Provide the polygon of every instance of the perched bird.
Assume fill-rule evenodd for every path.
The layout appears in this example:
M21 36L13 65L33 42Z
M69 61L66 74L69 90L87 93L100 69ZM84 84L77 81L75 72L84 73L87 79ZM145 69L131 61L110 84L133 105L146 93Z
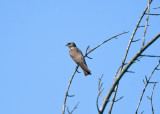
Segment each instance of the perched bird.
M79 50L76 46L74 42L69 42L69 44L68 42L66 46L68 46L70 48L69 53L71 57L76 63L78 65L82 68L83 71L85 76L90 75L91 75L91 72L88 68L83 55L81 51L82 50Z

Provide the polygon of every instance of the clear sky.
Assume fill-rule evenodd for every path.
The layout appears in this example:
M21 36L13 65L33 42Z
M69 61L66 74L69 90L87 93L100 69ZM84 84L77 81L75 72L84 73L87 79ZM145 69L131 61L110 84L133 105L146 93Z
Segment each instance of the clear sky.
M128 43L135 26L147 4L148 0L77 0L1 0L0 3L0 114L61 114L64 97L68 83L76 65L70 57L69 54L69 49L65 45L69 42L74 41L84 54L88 45L93 48L108 38L125 31L129 31L129 33L119 37L115 40L108 42L90 54L93 59L86 59L88 67L92 72L92 76L85 77L82 72L76 74L70 89L69 94L74 94L75 97L67 99L67 106L71 110L77 102L81 102L73 114L97 114L96 104L96 100L98 93L98 81L100 76L104 73L103 82L104 91L102 93L104 97L114 80L113 77L121 63ZM134 114L144 85L142 81L145 75L149 76L153 69L158 63L159 58L143 58L141 61L134 65L129 69L135 72L134 74L125 74L120 83L117 99L122 96L125 98L114 104L113 114ZM149 27L147 30L146 43L160 31L160 16L153 16L149 18ZM144 110L145 114L151 113L151 109L150 102L146 96L150 96L153 85L149 85L144 96L144 100L140 106L139 113ZM159 82L155 88L153 99L154 108L156 114L160 113L160 88L160 84ZM144 54L160 55L160 38ZM141 46L142 40L133 44L132 45L127 61L132 58ZM135 37L135 39L142 39L144 28L140 28ZM157 71L151 80L152 81L160 81L159 73ZM160 6L160 0L154 0L151 8ZM160 9L155 10L151 9L151 13L160 13ZM103 103L100 98L99 107ZM143 19L143 23L140 25L145 25L145 19ZM79 68L78 71L83 72ZM107 110L109 106L105 109Z

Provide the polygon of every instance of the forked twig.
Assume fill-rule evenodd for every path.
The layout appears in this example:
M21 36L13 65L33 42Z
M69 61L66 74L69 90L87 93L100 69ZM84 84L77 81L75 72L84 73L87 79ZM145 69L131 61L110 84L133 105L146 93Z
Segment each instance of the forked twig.
M65 96L63 106L62 114L65 114L66 101L68 96L68 92L72 81L74 77L76 72L77 72L79 66L76 66L76 67L69 82L68 85Z
M117 86L116 85L115 90L112 100L108 113L108 114L112 114L111 113L115 100L115 98L117 93L118 87L118 83Z
M76 66L75 70L74 71L68 84L68 85L65 96L63 105L62 114L65 114L66 101L68 96L68 92L70 88L71 84L72 81L76 72L79 72L77 71L79 66ZM89 51L89 46L87 47L86 52L84 57L86 57L91 58L89 57L88 56L89 52L90 53L99 47L103 44L111 40L112 39L113 39L123 34L129 33L127 32L123 32L110 38L104 41L100 44L94 48L90 50Z
M137 52L134 57L130 60L120 73L113 83L108 92L105 98L105 100L104 100L100 109L100 113L104 113L103 112L108 102L108 100L113 92L114 90L114 89L119 82L122 77L134 62L136 60L137 60L138 57L152 44L160 37L160 33L159 33L153 38L151 39L153 40L151 40Z
M155 82L152 90L152 91L150 99L147 95L148 99L152 102L151 103L152 114L154 114L153 101L152 96L153 98L153 92L156 85L156 83L157 83L159 82Z
M114 77L115 81L116 80L116 76L118 73L119 71L119 76L122 71L124 66L125 64L126 66L125 62L131 45L131 43L136 42L139 40L135 41L133 39L136 33L138 28L140 27L140 23L142 20L144 16L146 11L147 11L148 7L148 5L143 12L139 20L138 21L137 25L136 25L131 37L126 50L123 60L121 66L117 71ZM114 103L114 102L118 88L118 81L116 86L115 86L113 98L111 104L109 111L110 114ZM101 112L103 112L105 107L107 103L107 101L103 103L101 107ZM106 97L108 100L108 96L109 98L110 96L113 91L114 90L110 90L107 95Z
M150 75L151 76L147 79L146 75L145 77L146 81L145 83L143 79L143 81L145 85L140 98L137 108L135 114L137 114L139 107L143 97L144 93L146 89L146 88L150 82L150 80L152 76L159 66L160 65L160 61L159 63L154 69Z
M77 109L77 107L79 103L79 101L74 107L70 113L68 106L67 109L68 113L71 114L72 114L75 109Z
M102 92L104 89L104 87L99 93L97 97L96 104L98 112L100 113L98 103L99 97Z
M103 73L100 79L99 77L98 86L98 92L99 92L102 99L104 100L104 98L101 93L101 88L103 84L104 83L101 83L103 77ZM103 89L104 89L104 88L103 87Z

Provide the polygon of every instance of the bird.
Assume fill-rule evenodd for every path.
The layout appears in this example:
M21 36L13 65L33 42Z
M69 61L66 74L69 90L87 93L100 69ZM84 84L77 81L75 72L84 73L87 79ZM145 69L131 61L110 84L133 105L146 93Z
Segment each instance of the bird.
M80 49L77 48L75 43L74 42L70 42L65 45L68 46L70 48L69 53L71 57L76 63L76 64L80 66L83 71L85 76L90 75L91 75L91 71L89 70L85 61L85 59Z

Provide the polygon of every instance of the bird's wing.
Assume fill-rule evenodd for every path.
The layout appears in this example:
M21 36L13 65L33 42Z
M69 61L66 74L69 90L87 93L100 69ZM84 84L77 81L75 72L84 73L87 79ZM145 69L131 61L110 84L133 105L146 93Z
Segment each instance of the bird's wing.
M84 57L81 51L82 50L77 49L79 48L73 47L72 47L69 52L69 53L71 57L82 69L85 75L85 76L92 73L89 72L91 72L88 68L85 61Z
M77 49L79 48L73 47L72 47L69 52L70 55L73 60L79 65L81 63L85 63L83 55L81 51L82 50Z

